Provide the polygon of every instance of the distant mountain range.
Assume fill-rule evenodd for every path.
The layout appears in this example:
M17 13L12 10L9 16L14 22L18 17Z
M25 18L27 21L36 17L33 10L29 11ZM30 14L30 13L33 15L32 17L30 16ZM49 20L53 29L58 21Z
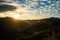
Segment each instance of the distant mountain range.
M53 17L49 18L42 19L38 20L26 20L24 21L20 20L16 20L10 17L5 17L7 18L0 18L0 33L3 39L9 39L7 40L11 39L9 40L14 39L20 38L18 39L25 38L29 38L30 40L31 36L33 40L34 35L35 37L36 38L35 34L36 35L39 35L37 34L42 35L39 33L45 33L43 32L51 30L52 31L56 29L58 30L59 27L60 29L59 25L60 27L60 18ZM8 38L8 36L9 36L9 37ZM38 36L38 38L39 38L39 37Z

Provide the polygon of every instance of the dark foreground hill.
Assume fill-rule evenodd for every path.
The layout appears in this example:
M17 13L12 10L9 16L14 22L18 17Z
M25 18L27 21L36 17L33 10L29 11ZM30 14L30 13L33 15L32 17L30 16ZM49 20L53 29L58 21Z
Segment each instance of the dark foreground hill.
M59 36L60 38L60 18L54 18L56 17L42 19L40 20L27 20L24 21L20 20L16 20L12 18L8 17L4 18L0 18L0 39L3 40L60 40ZM29 22L27 23L26 21L27 21Z

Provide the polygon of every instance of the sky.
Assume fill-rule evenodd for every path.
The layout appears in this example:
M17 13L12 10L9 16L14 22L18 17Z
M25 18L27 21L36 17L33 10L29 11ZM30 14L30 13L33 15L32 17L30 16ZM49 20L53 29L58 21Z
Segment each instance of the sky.
M36 20L37 19L49 18L49 17L59 17L60 18L60 0L2 0L0 1L1 2L1 1L5 1L5 3L4 3L3 2L0 5L3 4L6 5L7 4L7 5L12 5L13 7L17 7L12 11L10 9L13 9L13 8L11 8L8 6L9 7L8 9L6 8L5 9L7 9L7 11L4 12L0 12L0 17L7 17L8 16L8 17L17 17L17 19L22 19L22 20ZM11 2L10 4L9 2ZM7 3L8 2L8 3ZM6 6L5 7L6 7ZM9 8L10 8L10 9Z

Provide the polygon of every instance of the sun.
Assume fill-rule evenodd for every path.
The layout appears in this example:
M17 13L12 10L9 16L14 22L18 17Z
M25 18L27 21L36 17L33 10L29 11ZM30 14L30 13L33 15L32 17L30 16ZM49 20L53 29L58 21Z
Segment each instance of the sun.
M17 15L13 16L13 18L18 19L19 19L19 16L15 16Z
M19 14L15 14L11 16L12 18L16 19L20 19L20 15Z

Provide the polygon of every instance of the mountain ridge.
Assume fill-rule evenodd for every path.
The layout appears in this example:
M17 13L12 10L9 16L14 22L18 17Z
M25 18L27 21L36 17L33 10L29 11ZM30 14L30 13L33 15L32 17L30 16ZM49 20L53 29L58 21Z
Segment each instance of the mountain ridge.
M18 38L21 39L21 38L29 38L30 39L32 37L32 40L34 36L36 37L35 35L38 35L38 34L41 35L41 33L44 33L47 30L48 32L50 29L51 31L55 30L55 29L58 30L58 28L60 28L59 26L60 26L60 18L52 17L50 18L41 19L41 20L28 20L28 21L30 21L29 23L31 22L34 22L34 24L33 25L30 25L25 22L21 20L16 20L10 17L6 17L6 18L0 18L0 31L2 34L3 35L2 39L4 37L4 39L7 39L7 36L9 36L10 39L12 37L14 39ZM15 31L12 31L14 29ZM6 35L6 37L3 36ZM2 32L1 30L3 30ZM13 36L12 34L14 34ZM42 31L44 31L42 32ZM9 33L11 33L9 34ZM18 33L16 34L16 33ZM3 34L5 34L3 35ZM15 20L15 21L14 20ZM27 21L27 20L26 21ZM8 25L7 25L8 24ZM28 26L27 25L28 25ZM27 26L27 27L26 27ZM14 32L14 33L13 33ZM43 35L43 34L42 34ZM10 36L11 35L11 36ZM17 35L17 36L16 35Z

